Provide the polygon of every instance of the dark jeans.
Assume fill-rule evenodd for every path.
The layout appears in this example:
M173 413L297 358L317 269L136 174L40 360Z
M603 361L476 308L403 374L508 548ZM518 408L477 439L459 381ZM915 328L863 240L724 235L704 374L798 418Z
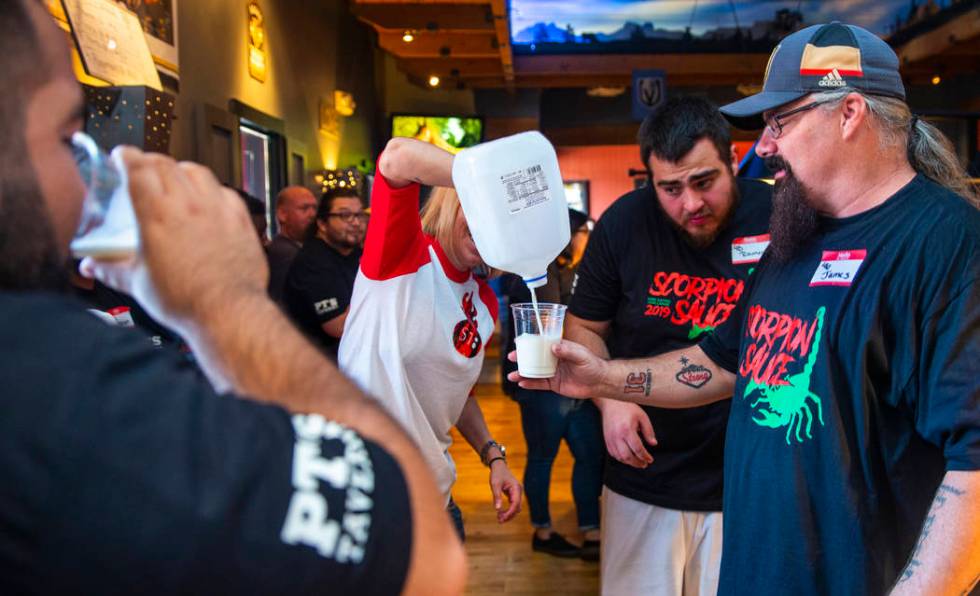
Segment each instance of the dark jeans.
M527 390L518 388L514 396L521 408L523 432L527 446L527 463L524 476L524 484L532 525L537 528L550 528L549 495L552 465L558 453L561 440L565 440L574 458L572 477L572 491L580 529L587 530L599 527L599 503L604 448L600 415L591 401L570 399L552 392Z
M460 540L465 543L465 532L462 515L461 511L452 498L451 496L446 508L449 515Z

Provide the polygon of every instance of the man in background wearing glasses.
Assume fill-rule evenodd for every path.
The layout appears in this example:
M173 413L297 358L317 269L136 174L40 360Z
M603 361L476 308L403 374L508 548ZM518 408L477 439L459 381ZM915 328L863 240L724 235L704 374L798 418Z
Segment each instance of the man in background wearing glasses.
M603 361L576 344L564 342L555 349L562 362L557 376L549 381L520 380L527 388L545 388L571 396L616 398L664 407L690 407L732 397L725 450L724 533L719 594L968 594L980 580L980 214L975 207L976 195L948 142L935 128L917 119L909 110L894 51L878 37L859 27L834 23L809 27L786 37L772 53L762 92L720 109L734 125L765 130L756 149L776 178L768 249L728 321L699 344L651 360ZM703 382L697 388L680 384L678 360L698 366ZM627 393L631 374L653 376L644 393Z
M283 293L283 303L287 312L300 328L328 355L335 360L357 274L368 216L356 191L352 189L336 188L324 193L313 221L307 231L303 246L287 273Z

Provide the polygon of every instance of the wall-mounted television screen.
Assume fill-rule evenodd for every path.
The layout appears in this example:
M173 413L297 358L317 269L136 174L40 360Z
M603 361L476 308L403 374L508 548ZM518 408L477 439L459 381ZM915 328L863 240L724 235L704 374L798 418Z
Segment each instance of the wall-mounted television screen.
M480 117L434 116L397 114L392 117L392 137L406 137L418 139L435 145L454 154L465 148L478 144L482 141L483 131L483 121Z
M591 0L587 3L576 0L510 0L510 25L512 46L515 54L622 53L714 53L734 51L745 53L767 53L786 35L808 25L836 20L862 26L883 37L896 36L922 19L916 4L936 6L929 11L965 11L970 3L947 0L926 3L907 0L878 0L872 2L810 0L670 0Z

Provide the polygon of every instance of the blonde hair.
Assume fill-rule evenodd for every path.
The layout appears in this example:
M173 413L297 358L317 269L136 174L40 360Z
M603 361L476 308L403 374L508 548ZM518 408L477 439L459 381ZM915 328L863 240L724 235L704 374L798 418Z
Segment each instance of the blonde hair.
M460 215L461 207L458 195L453 188L443 187L433 187L430 197L421 212L421 219L422 229L424 233L435 238L446 254L455 257L457 248L453 231L457 216ZM475 273L488 277L495 277L502 272L484 265L476 269Z
M458 196L454 189L445 187L434 187L427 202L421 212L421 220L423 232L437 240L447 254L456 255L456 247L452 232L458 212L461 208Z

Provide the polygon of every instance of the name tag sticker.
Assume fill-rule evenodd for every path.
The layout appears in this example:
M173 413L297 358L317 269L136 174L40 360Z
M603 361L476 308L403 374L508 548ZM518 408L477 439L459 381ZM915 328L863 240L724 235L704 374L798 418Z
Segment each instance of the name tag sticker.
M866 250L847 250L845 251L824 251L820 262L810 282L809 287L824 286L850 286L866 256Z
M742 237L734 239L732 243L732 264L737 265L758 263L762 255L770 244L770 234L764 235Z

